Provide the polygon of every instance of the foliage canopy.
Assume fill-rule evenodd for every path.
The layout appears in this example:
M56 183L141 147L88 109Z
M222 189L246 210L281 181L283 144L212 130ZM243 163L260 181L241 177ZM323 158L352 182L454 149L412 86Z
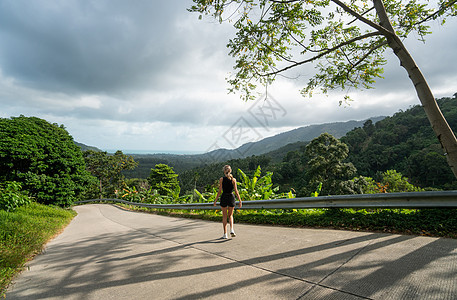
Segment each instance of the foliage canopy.
M431 187L441 189L455 189L455 178L446 164L446 158L427 121L424 111L421 106L414 106L405 111L401 111L374 124L368 120L364 125L349 132L341 139L349 148L348 160L354 164L360 176L378 177L377 173L384 172L390 169L395 169L409 178L413 184L423 187ZM444 98L436 100L452 128L457 126L457 92L453 98Z
M312 140L306 147L305 155L308 157L307 172L310 179L310 185L317 188L321 182L322 184L322 192L325 194L338 194L338 186L340 182L348 179L355 174L356 170L352 163L343 162L347 157L349 151L347 145L343 143L328 133L324 133Z
M232 56L237 59L234 68L238 71L229 81L232 91L241 91L244 99L252 99L257 83L268 84L279 74L294 68L299 68L306 64L313 63L316 71L302 90L302 94L310 96L316 88L326 93L330 89L371 88L376 79L382 76L383 71L382 67L386 62L383 55L385 50L390 47L388 40L395 36L402 40L412 33L416 33L422 41L430 32L428 22L439 18L443 24L447 17L457 15L457 5L455 0L441 0L431 3L413 0L405 1L398 0L372 1L365 0L344 2L339 0L291 0L285 1L253 0L194 0L194 5L188 10L203 15L211 15L220 22L233 22L237 32L235 37L229 40L228 47ZM385 13L394 31L380 24L383 20L378 6L384 6Z
M88 171L98 179L99 198L102 198L106 190L109 193L114 193L115 189L119 190L121 187L123 179L122 171L134 169L138 164L134 161L133 157L123 154L122 151L116 151L115 155L110 155L106 152L90 150L84 152L84 157Z
M156 164L155 168L151 169L150 176L148 177L148 181L153 190L154 189L157 190L160 195L179 195L180 189L179 183L177 178L178 176L173 170L172 168L165 164Z
M21 117L0 118L0 181L16 181L21 183L23 188L39 203L61 205L69 205L83 192L85 183L89 180L90 175L85 169L85 165L81 150L74 143L73 139L63 126L59 126L35 117Z

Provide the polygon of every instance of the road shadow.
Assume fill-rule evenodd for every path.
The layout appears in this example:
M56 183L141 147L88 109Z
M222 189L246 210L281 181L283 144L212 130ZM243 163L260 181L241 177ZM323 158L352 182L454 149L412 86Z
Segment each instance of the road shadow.
M321 299L317 293L323 289L327 290L328 299L353 298L401 299L406 298L415 298L420 295L433 295L438 299L457 292L454 282L457 272L455 263L457 244L455 240L427 238L425 243L421 237L392 235L375 233L339 239L306 247L269 254L259 251L250 257L237 257L219 250L228 246L229 240L211 239L183 242L185 236L193 231L204 230L207 224L194 220L188 220L186 228L182 226L182 222L176 221L176 225L157 228L137 227L120 234L103 234L68 242L52 245L32 263L32 268L40 268L40 272L47 276L27 277L27 284L9 289L7 299L24 299L28 289L37 290L29 299L62 298L89 298L95 291L117 287L126 287L137 283L150 284L165 281L179 282L192 279L205 274L209 275L248 266L257 269L261 275L236 283L213 287L202 284L200 291L192 291L175 299L197 299L220 296L230 290L247 289L259 284L266 284L276 287L277 296L298 295L304 299ZM287 288L279 284L285 280L291 280L297 283ZM389 260L389 250L398 252ZM415 276L427 276L421 280L415 280ZM217 258L217 263L210 264L213 258ZM290 265L291 260L297 264Z

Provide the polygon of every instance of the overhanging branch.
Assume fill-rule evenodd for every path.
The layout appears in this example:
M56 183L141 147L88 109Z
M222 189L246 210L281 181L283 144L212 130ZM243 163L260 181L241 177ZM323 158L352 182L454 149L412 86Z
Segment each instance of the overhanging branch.
M354 82L349 78L349 75L353 69L359 65L362 62L371 54L376 50L386 45L388 45L387 41L385 41L373 47L366 53L355 63L354 64L350 63L351 65L351 67L347 70L346 74L347 74L346 76L350 82Z
M339 0L329 0L339 6L348 13L353 16L357 19L375 29L385 35L389 35L394 34L382 26L371 21L372 20L367 19L360 14L356 12L350 8L345 4Z
M315 56L310 58L293 64L273 72L267 73L263 74L265 75L259 75L264 77L267 76L272 76L298 66L307 63L314 61L344 46L360 40L374 36L383 35L381 32L370 32L372 33L365 34L344 42L321 53Z
M363 17L363 13L362 15L353 10L345 4L339 0L329 0L334 3L340 7L345 11L356 18L357 19L373 28L382 33L386 35L388 35L392 33L385 28ZM284 4L296 2L299 2L299 0L269 0L274 3ZM452 0L455 1L457 0Z
M451 6L457 3L457 0L454 0L442 5L442 7L432 14L428 16L422 20L418 22L413 24L413 26L416 26L426 22L430 20L434 19L442 12L446 10Z

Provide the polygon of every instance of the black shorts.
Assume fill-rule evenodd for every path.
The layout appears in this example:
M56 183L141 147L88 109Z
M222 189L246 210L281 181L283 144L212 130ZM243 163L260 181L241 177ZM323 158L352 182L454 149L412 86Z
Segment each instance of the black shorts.
M231 207L235 207L236 202L235 199L235 195L234 197L233 193L224 193L221 195L220 202L220 206L223 207L227 207L227 206Z

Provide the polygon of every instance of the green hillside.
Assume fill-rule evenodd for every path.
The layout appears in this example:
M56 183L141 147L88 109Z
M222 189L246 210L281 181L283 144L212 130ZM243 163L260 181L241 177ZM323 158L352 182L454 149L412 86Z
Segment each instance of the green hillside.
M85 145L85 144L74 141L74 144L82 149L80 150L82 151L86 151L91 150L99 152L103 151L98 148L93 146L91 146Z
M355 128L342 137L341 141L347 144L349 148L349 155L345 162L352 162L357 169L356 176L364 176L371 177L378 181L381 180L382 173L388 170L395 170L403 174L414 185L425 188L448 189L457 189L457 183L447 163L443 153L422 107L418 105L405 111L401 111L376 123L370 120L366 121L362 126ZM243 159L235 159L200 167L180 173L180 180L183 191L192 190L194 186L201 190L221 176L221 167L226 163L231 164L234 170L241 169L248 174L254 172L257 165L261 166L263 171L274 171L273 182L281 187L283 193L293 188L299 197L305 195L309 192L306 188L308 184L306 177L308 159L305 154L305 148L309 141L302 141L287 145L268 153ZM453 98L444 98L437 100L452 129L457 127L457 99L455 94Z
M452 188L455 178L447 163L443 152L422 107L418 105L405 111L401 111L374 124L367 121L364 125L349 132L342 139L349 147L350 152L348 160L355 165L360 175L374 177L381 172L391 169L395 169L410 179L413 184L423 187L433 187L443 189ZM451 128L457 128L457 92L453 98L442 98L437 101Z

